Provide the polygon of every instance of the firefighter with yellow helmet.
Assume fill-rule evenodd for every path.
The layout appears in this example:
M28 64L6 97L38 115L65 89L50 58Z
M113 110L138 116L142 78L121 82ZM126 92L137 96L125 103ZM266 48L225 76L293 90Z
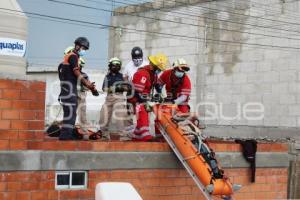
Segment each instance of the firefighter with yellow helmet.
M158 78L158 74L166 69L168 65L168 60L167 56L161 53L157 53L159 54L149 56L148 59L150 64L145 66L141 68L134 74L132 82L134 87L134 98L136 103L135 110L137 117L137 123L136 127L134 131L131 135L132 139L136 141L148 141L153 139L153 135L150 134L149 111L150 111L148 102L151 100L153 89L156 84Z

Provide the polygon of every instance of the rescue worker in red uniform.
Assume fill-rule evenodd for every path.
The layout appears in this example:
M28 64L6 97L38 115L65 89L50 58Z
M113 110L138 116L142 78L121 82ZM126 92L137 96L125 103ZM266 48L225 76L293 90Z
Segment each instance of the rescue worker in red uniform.
M165 103L171 103L177 105L178 112L184 113L188 113L190 112L190 108L188 104L189 99L191 92L191 83L190 79L186 73L190 70L189 66L188 66L186 61L182 58L180 58L175 61L173 65L173 69L169 69L163 72L159 78L156 87L159 97L161 92L161 88L165 85L167 96L164 100ZM157 139L161 138L161 134L158 127L156 123L157 119L155 121L155 129L156 137Z
M173 65L173 69L170 69L163 72L159 78L158 81L159 88L161 88L165 85L167 96L167 98L165 98L165 102L169 102L177 105L180 112L185 113L191 112L188 103L191 92L191 82L189 76L186 74L190 69L186 61L182 58L180 58L175 61Z
M157 77L159 73L167 68L168 63L168 59L166 55L158 53L160 54L149 56L148 58L150 64L145 66L141 68L134 74L132 82L134 87L135 92L134 96L136 103L135 109L137 118L137 124L135 129L133 133L131 134L132 140L137 141L149 141L154 138L150 131L149 115L148 112L151 112L151 106L147 103L151 100L154 87L157 82Z

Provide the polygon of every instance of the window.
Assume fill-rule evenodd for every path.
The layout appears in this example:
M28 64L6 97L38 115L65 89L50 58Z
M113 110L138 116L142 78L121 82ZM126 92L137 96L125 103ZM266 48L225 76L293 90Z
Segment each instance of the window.
M61 190L76 189L83 189L87 188L87 172L83 171L64 171L60 172L56 172L55 187L55 189Z

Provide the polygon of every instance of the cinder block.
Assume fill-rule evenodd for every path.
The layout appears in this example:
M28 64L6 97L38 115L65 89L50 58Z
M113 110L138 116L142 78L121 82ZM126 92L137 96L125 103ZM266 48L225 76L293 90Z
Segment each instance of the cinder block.
M288 92L288 83L276 83L272 85L272 93L287 94Z
M295 95L285 94L284 95L280 95L280 104L295 104L296 102L296 97Z
M257 68L256 68L258 72L264 72L271 71L272 66L271 68L271 62L258 62L257 64Z
M236 84L247 83L247 74L242 73L239 73L231 75L233 76L233 83Z
M292 116L298 116L299 118L300 114L300 106L298 105L291 105L293 106L289 106L289 115Z
M257 67L256 64L257 66L256 62L244 62L241 66L240 71L244 73L255 72Z
M219 75L219 83L222 84L229 84L233 82L233 76L232 75L228 75L224 74L225 75Z
M219 76L215 75L209 75L207 76L206 77L206 83L209 84L217 84L220 82L218 80Z
M220 94L218 99L220 103L224 104L228 104L232 103L232 96L227 94Z
M257 93L256 92L256 88L255 84L245 84L241 86L241 89L242 93L249 94Z
M280 124L280 117L278 116L267 116L264 118L263 125L266 126L279 126Z
M291 127L296 127L297 125L297 119L296 117L282 116L280 118L280 126Z
M288 88L289 86L289 92L292 94L299 94L300 92L300 82L291 82L293 83L289 83Z
M262 83L264 80L264 74L259 73L255 72L256 73L249 73L247 76L247 82L250 83Z
M273 83L279 82L280 73L275 71L270 71L272 72L265 72L263 73L264 77L264 82L270 83L274 82Z
M246 102L246 98L245 95L241 94L233 94L231 97L232 103L238 103L242 104L242 103Z
M297 75L296 70L290 70L288 71L281 71L280 74L280 81L283 82L292 82L297 80Z
M288 116L288 105L279 105L273 104L272 107L273 105L272 114L275 116Z

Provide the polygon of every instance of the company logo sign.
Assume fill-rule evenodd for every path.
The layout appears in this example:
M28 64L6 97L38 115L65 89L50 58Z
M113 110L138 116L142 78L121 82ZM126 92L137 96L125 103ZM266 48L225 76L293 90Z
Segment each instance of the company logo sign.
M5 38L0 38L0 55L16 56L20 57L24 57L26 50L26 41L17 39Z

